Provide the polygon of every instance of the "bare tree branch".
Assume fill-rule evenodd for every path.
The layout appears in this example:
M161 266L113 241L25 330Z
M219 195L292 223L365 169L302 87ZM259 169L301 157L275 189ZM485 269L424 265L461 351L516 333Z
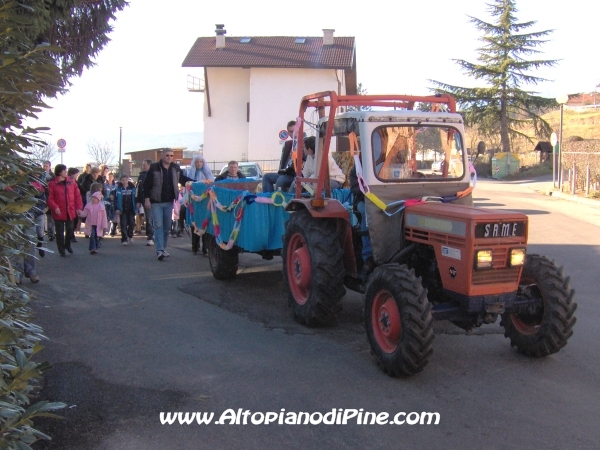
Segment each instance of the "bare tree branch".
M87 147L87 153L94 162L98 165L104 164L108 165L112 165L115 160L115 152L107 142L90 141L86 143Z
M40 143L35 143L30 147L27 150L26 158L36 163L42 163L45 161L52 161L57 155L57 149L54 143L48 142L42 142Z

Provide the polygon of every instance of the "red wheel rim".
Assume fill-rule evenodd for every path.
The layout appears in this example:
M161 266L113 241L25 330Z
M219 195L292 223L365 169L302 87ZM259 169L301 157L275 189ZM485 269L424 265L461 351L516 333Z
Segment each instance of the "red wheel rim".
M303 237L299 233L295 233L290 239L287 251L287 275L289 287L296 302L301 305L306 304L310 293L311 283L311 263L309 250Z
M393 353L398 347L402 330L401 317L397 304L392 295L387 290L381 290L375 296L371 311L371 321L375 339L379 347L386 353Z
M510 315L512 322L515 327L521 334L530 336L534 335L538 332L539 328L543 321L543 308L542 313L540 317L531 316L527 317L522 317L517 314L512 314ZM522 278L521 280L521 284L536 284L534 280Z

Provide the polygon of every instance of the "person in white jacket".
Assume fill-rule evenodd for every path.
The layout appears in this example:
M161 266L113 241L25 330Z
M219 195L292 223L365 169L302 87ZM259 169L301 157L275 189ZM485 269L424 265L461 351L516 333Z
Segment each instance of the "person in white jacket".
M318 178L315 156L315 150L316 138L313 136L305 138L304 142L304 148L306 155L306 160L303 167L302 172L304 178ZM333 158L330 151L328 154L328 159L330 182L331 189L340 189L342 188L346 178L343 172ZM290 193L295 189L295 184L291 186Z

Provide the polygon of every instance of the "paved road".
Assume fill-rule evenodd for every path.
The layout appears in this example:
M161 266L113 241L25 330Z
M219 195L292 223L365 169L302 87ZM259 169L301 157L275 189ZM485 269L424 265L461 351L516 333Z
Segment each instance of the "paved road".
M478 205L529 213L531 249L557 259L571 276L579 306L574 336L560 353L541 360L530 360L511 349L498 324L486 326L470 337L452 326L437 325L434 353L424 372L409 379L390 379L372 362L362 325L362 297L351 292L344 298L344 311L336 327L310 330L295 323L284 298L280 259L265 261L255 255L241 255L241 272L234 282L218 282L210 275L207 258L192 255L188 239L175 239L171 257L161 263L154 260L154 251L137 238L133 246L121 247L116 239L108 239L99 255L89 256L82 238L75 246L76 254L63 259L50 254L40 262L41 283L33 286L39 320L49 338L43 354L55 367L47 376L44 397L68 402L65 422L47 421L42 426L55 440L44 448L55 449L320 448L442 448L446 449L597 448L600 437L596 424L600 403L598 274L600 237L600 210L541 196L526 187L516 188L510 183L480 182L474 198ZM376 425L245 425L159 425L159 411L204 411L219 414L229 408L266 412L327 412L335 408L359 408L375 412L440 412L441 420L438 426Z

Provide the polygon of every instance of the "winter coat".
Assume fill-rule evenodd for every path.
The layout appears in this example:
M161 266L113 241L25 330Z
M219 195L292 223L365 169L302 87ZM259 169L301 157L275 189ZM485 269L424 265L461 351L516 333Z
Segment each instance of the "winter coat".
M215 181L229 180L234 179L244 179L246 178L241 171L238 171L236 177L231 177L228 171L225 172L215 177Z
M116 197L115 204L116 208L115 209L119 211L123 211L123 187L121 183L118 183L115 193L116 193ZM132 205L131 209L135 215L136 209L136 187L132 182L128 182L127 189L131 190L131 197Z
M144 199L149 198L152 203L163 203L162 193L163 181L163 173L161 167L162 161L158 161L158 162L151 164L144 181ZM172 182L173 182L172 198L165 200L168 201L172 201L177 198L179 190L178 183L183 185L187 182L192 180L183 174L178 164L171 163L168 169L171 173Z
M115 192L116 195L115 200L115 210L123 212L123 186L121 183L117 183L117 189ZM127 187L131 192L131 210L135 215L135 185L130 181L127 182Z
M92 231L92 227L94 224L97 228L97 235L101 236L104 229L108 229L108 224L106 212L102 199L102 195L97 191L93 196L99 199L99 202L95 204L91 201L85 206L81 216L86 217L85 228L85 234L91 237Z
M104 182L103 178L99 174L95 181L90 173L85 175L80 185L80 192L81 190L82 199L87 200L86 198L87 194L90 190L91 185L96 182L102 184L103 188L102 192L103 196L107 196L104 187Z
M60 177L56 177L48 183L49 196L47 200L47 203L52 215L53 219L61 221L72 220L76 217L76 210L82 210L83 206L82 200L76 182L67 177L64 181L60 181ZM55 212L58 207L60 210L60 215Z

